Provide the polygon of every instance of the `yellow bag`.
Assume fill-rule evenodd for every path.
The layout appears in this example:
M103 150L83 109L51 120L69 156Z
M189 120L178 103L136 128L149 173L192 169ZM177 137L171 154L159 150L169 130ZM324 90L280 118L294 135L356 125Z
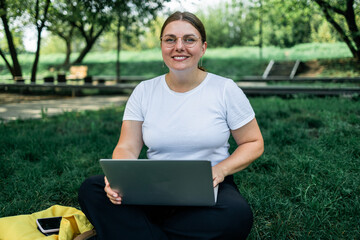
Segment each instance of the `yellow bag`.
M0 218L0 240L72 240L78 235L93 229L93 227L86 217L83 212L75 208L62 206L58 205L54 205L46 210L27 215L22 215ZM55 217L58 216L63 216L60 226L59 235L54 235L46 236L40 232L37 228L36 219L41 218Z

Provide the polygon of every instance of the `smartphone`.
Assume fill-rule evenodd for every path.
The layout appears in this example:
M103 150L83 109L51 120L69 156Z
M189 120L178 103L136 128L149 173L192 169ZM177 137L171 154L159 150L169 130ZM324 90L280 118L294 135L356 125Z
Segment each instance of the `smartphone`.
M59 232L60 224L62 217L52 217L50 218L40 218L36 220L38 227L41 232L45 234L52 234L57 233Z

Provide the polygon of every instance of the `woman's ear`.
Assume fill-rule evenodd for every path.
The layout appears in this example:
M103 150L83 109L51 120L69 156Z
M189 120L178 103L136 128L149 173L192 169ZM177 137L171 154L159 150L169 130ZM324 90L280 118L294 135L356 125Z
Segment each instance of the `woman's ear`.
M205 41L202 45L202 57L205 53L207 48L207 42Z

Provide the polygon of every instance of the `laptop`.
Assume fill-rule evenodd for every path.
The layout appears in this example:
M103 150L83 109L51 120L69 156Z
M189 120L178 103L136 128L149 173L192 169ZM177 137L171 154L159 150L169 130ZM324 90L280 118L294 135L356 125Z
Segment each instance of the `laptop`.
M213 184L211 162L204 160L150 160L146 159L128 160L101 159L100 164L110 184L111 188L119 192L122 197L122 204L139 205L155 205L178 206L212 206L216 204L217 198L218 186L214 189Z

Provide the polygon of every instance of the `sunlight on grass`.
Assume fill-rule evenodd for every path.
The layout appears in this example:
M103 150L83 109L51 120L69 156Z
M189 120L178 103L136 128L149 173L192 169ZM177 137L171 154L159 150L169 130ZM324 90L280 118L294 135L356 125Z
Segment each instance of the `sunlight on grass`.
M235 174L235 179L240 191L249 202L253 210L255 219L254 226L249 239L329 239L355 239L360 231L360 226L356 220L360 214L360 187L357 168L360 164L360 117L359 98L318 98L312 97L304 98L296 96L286 99L275 97L257 97L249 98L254 110L265 141L265 152L262 156L242 172ZM16 121L0 124L0 143L2 147L0 153L0 186L2 190L0 197L0 217L36 212L55 204L77 207L77 191L82 181L89 176L102 173L98 160L102 158L109 158L118 139L124 106L96 111L70 112L54 117L48 117L38 120ZM230 138L231 152L237 147L235 141ZM140 158L145 158L145 147L141 153Z

